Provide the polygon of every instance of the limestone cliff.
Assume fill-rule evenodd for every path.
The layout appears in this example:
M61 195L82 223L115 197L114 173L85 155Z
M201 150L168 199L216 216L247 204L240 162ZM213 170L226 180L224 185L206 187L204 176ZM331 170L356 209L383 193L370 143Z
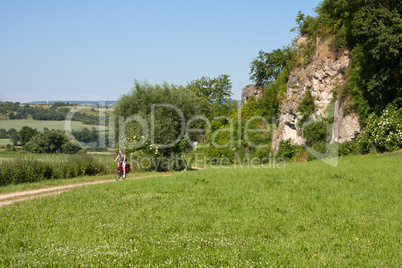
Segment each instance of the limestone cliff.
M243 88L242 93L241 99L241 103L242 105L245 104L250 97L253 97L257 99L262 97L263 91L261 87L258 87L255 85L250 84Z
M331 51L328 45L328 41L317 40L317 49L312 61L306 67L296 67L291 74L287 86L286 99L282 102L281 107L278 130L273 139L273 148L277 150L280 140L292 139L293 143L300 145L304 144L304 139L299 135L300 131L298 123L301 118L300 114L297 110L298 105L303 98L307 89L311 90L312 94L315 98L315 112L314 117L318 118L322 116L327 117L326 111L330 104L334 105L334 121L331 141L342 142L349 141L354 138L360 131L360 127L357 114L353 113L348 114L344 114L344 104L341 100L339 91L335 100L333 92L340 90L347 80L345 69L351 64L350 52L347 50L341 52L335 53ZM306 41L304 37L299 37L298 44Z

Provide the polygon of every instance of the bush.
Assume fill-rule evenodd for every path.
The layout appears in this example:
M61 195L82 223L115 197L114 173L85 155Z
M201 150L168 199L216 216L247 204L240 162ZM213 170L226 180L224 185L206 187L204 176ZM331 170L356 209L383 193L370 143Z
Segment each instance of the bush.
M271 155L272 153L270 148L259 148L252 152L251 156L252 158L256 158L260 159L261 164L262 163L266 163L270 161L271 159Z
M402 109L397 109L395 105L389 104L380 116L377 116L373 113L369 116L366 122L366 125L358 137L358 142L361 147L362 153L368 153L374 151L380 152L389 151L393 151L402 148Z
M342 143L339 144L338 151L339 156L355 155L359 154L361 149L359 143L355 140L351 141Z
M305 127L303 130L302 136L306 139L306 144L311 147L313 144L325 141L327 136L327 124L325 120L313 123Z
M292 159L295 155L296 151L296 147L293 143L292 145L291 139L287 139L289 140L284 140L280 141L279 147L278 151L276 155L276 159L283 158L287 160L288 160Z
M11 160L3 160L0 167L0 186L23 183L38 182L42 180L55 179L66 179L79 176L90 175L112 174L114 170L111 166L106 165L90 155L79 154L56 161L43 161L33 158L20 158Z
M132 170L133 169L140 171L158 171L181 170L186 169L188 165L187 161L181 156L168 149L164 149L160 150L158 146L151 144L151 140L146 138L142 136L135 136L131 138L126 138L124 141L124 149L128 158L130 156ZM183 141L177 146L185 150L184 147L188 144Z
M47 130L33 137L29 142L24 145L24 150L34 153L77 153L80 149L80 148L72 144L67 138L63 131L55 130L50 130L52 131Z
M300 121L299 122L299 126L301 126L315 111L315 107L314 100L315 100L314 96L313 96L310 88L308 88L305 93L305 95L299 104L297 108L297 111L300 112L300 113L302 117Z

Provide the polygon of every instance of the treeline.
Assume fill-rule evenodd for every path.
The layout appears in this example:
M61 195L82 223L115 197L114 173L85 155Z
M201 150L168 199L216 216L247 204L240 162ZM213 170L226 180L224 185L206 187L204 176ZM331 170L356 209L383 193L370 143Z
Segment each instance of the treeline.
M0 102L0 114L4 116L8 116L10 120L11 119L26 119L30 116L34 116L34 115L39 113L40 114L50 109L54 113L58 107L67 106L73 106L73 104L67 103L57 102L55 103L48 109L41 106L38 106L26 104L22 105L18 102ZM65 118L64 116L64 118L59 120L64 120Z
M0 129L0 139L11 139L14 135L18 135L18 131L14 128L12 128L7 130L5 129Z
M62 108L68 106L77 106L70 103L57 102L47 108L40 106L35 106L27 104L22 105L18 102L15 103L11 102L0 102L0 114L7 117L12 120L17 119L27 119L31 116L33 120L48 120L61 121L65 120L67 116L70 111L70 108ZM75 112L71 120L81 122L85 124L92 125L97 125L99 122L99 117L95 115L88 114L80 112ZM96 106L99 107L99 105Z
M70 110L69 108L58 108L57 110L52 108L48 108L50 109L44 109L38 112L33 114L32 117L35 120L50 120L61 121L66 120L66 118ZM78 121L88 125L97 125L99 122L99 117L94 115L89 115L84 113L78 112L76 112L71 119L73 121Z
M20 145L24 146L24 150L33 151L41 153L52 152L50 153L60 152L69 153L73 153L77 151L76 149L72 150L60 150L61 146L68 141L64 137L66 132L59 130L49 130L46 127L42 133L35 129L24 125L20 131L17 131L14 127L8 130L4 129L0 129L0 139L10 139L14 146ZM76 141L83 143L90 144L90 147L99 147L99 133L96 128L89 129L84 127L80 130L72 130L71 134L72 134ZM58 139L62 142L58 145L53 144L52 138L48 139L48 144L43 144L47 142L38 142L46 136L43 133L50 135L49 133L57 133ZM35 140L35 144L40 144L45 147L41 149L32 149L36 146L31 145L27 145L33 138L41 133L42 137ZM105 142L104 147L109 147L108 133L105 133ZM53 150L48 149L48 147L52 147L53 146Z

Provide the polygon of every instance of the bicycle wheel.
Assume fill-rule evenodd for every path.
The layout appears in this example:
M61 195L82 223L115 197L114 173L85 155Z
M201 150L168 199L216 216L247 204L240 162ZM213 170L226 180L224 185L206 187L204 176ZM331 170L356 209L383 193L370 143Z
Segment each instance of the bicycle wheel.
M120 179L121 175L121 171L119 167L116 169L115 176L116 181L118 181Z

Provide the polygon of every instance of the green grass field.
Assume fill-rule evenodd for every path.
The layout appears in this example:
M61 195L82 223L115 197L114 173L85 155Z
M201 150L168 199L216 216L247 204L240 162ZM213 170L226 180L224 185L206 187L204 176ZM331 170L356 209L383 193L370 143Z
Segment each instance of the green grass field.
M12 145L12 141L11 143L10 139L0 139L0 146L6 146L8 144Z
M32 128L34 128L42 132L45 127L49 129L59 129L64 130L65 128L65 122L63 121L48 121L30 120L22 119L20 120L0 120L0 129L2 128L7 130L13 128L14 128L18 131L24 126L28 126ZM71 123L71 128L74 130L79 130L84 127L91 129L94 127L98 130L98 125L86 125L81 122L73 121Z
M57 195L17 203L0 208L0 264L4 267L41 267L45 266L80 267L127 267L131 266L146 267L301 267L311 266L360 267L400 267L402 263L401 253L401 195L402 189L401 172L402 154L397 153L377 156L357 156L341 158L338 168L332 168L318 161L288 164L282 169L251 169L246 168L210 169L186 172L175 176L122 181L79 188Z

